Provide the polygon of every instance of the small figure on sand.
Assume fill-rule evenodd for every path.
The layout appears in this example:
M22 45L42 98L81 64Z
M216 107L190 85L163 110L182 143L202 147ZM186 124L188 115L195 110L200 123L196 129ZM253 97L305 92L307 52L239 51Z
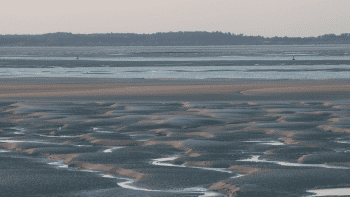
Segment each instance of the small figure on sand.
M292 60L295 60L294 55Z
M79 59L77 54L76 59Z

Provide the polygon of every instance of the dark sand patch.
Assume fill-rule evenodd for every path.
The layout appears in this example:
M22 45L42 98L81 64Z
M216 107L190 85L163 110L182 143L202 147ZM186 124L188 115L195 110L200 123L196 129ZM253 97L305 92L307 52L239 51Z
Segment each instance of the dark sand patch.
M195 106L190 105L189 102L181 102L182 107L187 108L192 108Z
M114 111L109 111L105 112L106 113L99 115L102 116L107 116L113 114Z
M240 190L240 188L235 186L236 185L232 185L224 182L225 181L222 181L218 182L210 186L209 189L213 191L217 191L218 192L226 195L237 196L237 194L236 192Z
M125 106L125 110L133 110L135 108L130 106Z
M342 118L346 118L349 117L343 114L333 113L330 115L335 117Z
M212 138L216 136L214 135L209 133L203 132L194 132L192 133L187 133L184 135L195 136L199 136L207 138Z
M120 106L116 103L110 106L108 107L112 108Z
M28 113L27 117L47 117L47 114L38 112L33 113L29 114Z
M329 126L323 125L318 126L316 127L319 128L325 131L330 131L340 133L350 133L350 129L344 128L340 128Z
M330 104L330 102L324 102L323 101L322 106L324 106L328 107Z
M307 154L309 155L305 155L297 159L298 162L300 163L304 163L304 161L306 158L311 156L313 154Z
M20 144L21 143L0 143L0 146L6 148L8 150L12 150L17 152L18 153L25 153L32 154L36 152L35 148L26 149L21 147Z
M20 114L20 112L16 110L10 109L8 109L4 111L3 112L15 114ZM15 109L16 109L16 108L15 107Z
M16 103L14 104L8 105L11 106L18 108L33 108L33 107L21 104Z
M202 154L198 151L189 150L191 151L189 152L184 156L189 157L198 157L202 155L204 154Z
M76 161L78 162L74 162L80 169L85 170L94 170L103 171L114 174L119 175L125 176L130 178L134 178L135 179L134 182L138 182L138 180L142 178L145 174L138 172L129 169L121 168L115 165L96 164L94 164L86 162Z
M345 109L345 107L343 106L333 106L330 108L335 109Z
M284 119L288 117L288 116L282 114L268 113L270 114L266 114L265 116L270 117L279 117L276 121L276 122L281 123L289 123Z
M280 136L291 137L295 135L297 133L294 131L278 131L271 129L263 129L248 127L247 126L244 130L257 132L261 132L266 134L269 135L275 135Z
M43 153L41 154L51 160L59 160L64 159L64 162L68 164L69 164L77 157L81 155L82 154L53 154Z
M340 122L340 119L338 118L331 118L326 121L333 122Z

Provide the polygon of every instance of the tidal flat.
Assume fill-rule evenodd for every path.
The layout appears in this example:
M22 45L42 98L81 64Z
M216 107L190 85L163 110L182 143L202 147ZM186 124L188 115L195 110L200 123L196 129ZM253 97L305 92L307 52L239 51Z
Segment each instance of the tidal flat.
M312 196L347 195L350 187L350 123L350 86L348 62L349 45L329 46L283 46L169 47L70 48L50 47L4 47L0 53L0 196L204 196ZM153 58L158 61L124 61L127 57ZM248 60L225 60L225 56L239 56L244 56ZM120 61L106 58L110 54L126 57ZM180 58L181 61L163 62L163 55L167 58ZM186 61L186 57L199 58L206 57L203 61ZM79 53L79 61L74 58L73 52ZM87 60L91 57L109 60ZM31 60L19 56L35 56ZM296 55L297 61L291 61L292 55ZM184 77L183 73L191 73ZM107 71L113 74L107 76Z
M1 186L2 195L9 196L230 196L313 196L308 190L332 188L347 188L349 184L348 177L350 168L349 107L349 84L347 80L167 80L142 79L136 80L69 78L64 79L24 78L0 79L1 85L0 141L1 151Z

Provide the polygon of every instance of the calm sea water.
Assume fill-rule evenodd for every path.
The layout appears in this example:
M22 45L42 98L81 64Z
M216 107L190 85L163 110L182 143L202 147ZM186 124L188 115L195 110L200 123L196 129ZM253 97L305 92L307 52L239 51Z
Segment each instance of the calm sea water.
M183 78L194 79L217 78L255 78L278 79L316 79L349 78L350 45L298 45L264 46L198 46L178 47L170 46L148 47L31 47L0 47L0 77L4 78L23 77L74 77L97 78ZM294 55L295 61L291 60Z

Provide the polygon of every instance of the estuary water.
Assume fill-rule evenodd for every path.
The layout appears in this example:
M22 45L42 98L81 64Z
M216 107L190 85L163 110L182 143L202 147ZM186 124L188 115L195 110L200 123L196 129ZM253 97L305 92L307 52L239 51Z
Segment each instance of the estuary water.
M196 79L219 78L248 78L271 79L325 79L346 78L350 78L350 70L349 65L314 65L312 66L298 65L292 66L283 66L279 67L273 66L198 66L166 67L76 67L70 68L60 67L38 68L0 68L0 77L6 78L21 77L73 77L96 78L177 78Z
M0 77L4 78L23 77L72 77L95 78L178 78L195 79L218 78L245 78L288 79L323 79L350 78L349 66L350 60L350 45L254 45L250 46L169 46L107 47L0 47Z

